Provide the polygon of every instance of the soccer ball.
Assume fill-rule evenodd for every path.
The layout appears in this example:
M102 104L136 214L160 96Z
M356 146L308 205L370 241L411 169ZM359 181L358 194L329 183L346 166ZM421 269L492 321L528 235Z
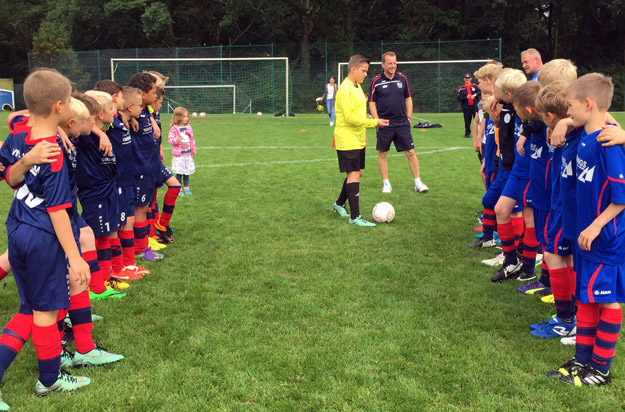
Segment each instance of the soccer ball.
M201 117L206 117L206 113L204 112L202 112L198 115Z
M193 112L192 115L192 117L197 117L198 115L198 113L197 112Z
M374 206L372 213L374 220L379 223L389 223L394 220L395 215L395 211L393 207L390 203L386 202L380 202Z
M258 113L257 111L257 115L256 113L257 117L262 117L262 112L259 111Z

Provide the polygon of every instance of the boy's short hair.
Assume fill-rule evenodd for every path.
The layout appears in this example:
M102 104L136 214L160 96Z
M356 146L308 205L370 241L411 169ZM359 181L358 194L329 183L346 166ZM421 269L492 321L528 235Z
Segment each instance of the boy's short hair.
M139 106L142 102L141 97L141 90L138 89L134 87L128 86L123 86L122 91L126 105L131 104L139 104ZM137 98L139 102L137 103L133 103L133 99L134 99Z
M577 79L577 68L569 59L554 59L542 66L540 70L537 73L537 80L542 88L555 81L564 81L569 84L573 82Z
M506 68L501 70L494 83L495 87L505 94L509 93L513 94L519 87L527 81L527 79L525 75L522 71L517 69Z
M122 87L117 83L108 79L98 81L95 85L93 90L100 91L108 93L111 95L118 94L121 90L123 95Z
M83 121L88 119L90 115L89 111L85 104L76 98L71 97L70 102L70 106L71 116L77 121Z
M519 107L525 108L529 106L534 108L536 99L540 89L540 85L536 82L531 81L523 84L516 90L513 96L513 104Z
M156 71L151 70L146 72L150 74L153 76L157 79L157 86L160 87L164 87L167 82L169 78L161 73Z
M156 92L157 100L163 97L164 97L165 93L165 89L162 87L157 87Z
M106 110L106 107L113 102L111 95L105 92L92 90L90 90L85 92L85 95L90 97L94 99L97 103L98 107L98 112Z
M392 57L396 57L396 53L392 51L388 51L383 54L381 60L383 64L385 62L385 58L388 56Z
M348 65L348 72L351 72L352 68L358 68L363 64L370 64L370 60L359 54L358 54L351 56Z
M146 72L147 73L138 73L132 76L129 81L129 86L134 87L140 90L145 93L149 92L152 89L153 85L157 83L157 80L155 76L150 74Z
M75 91L70 95L74 98L82 102L88 110L91 115L97 114L99 110L99 105L96 100L88 96L83 93Z
M45 68L40 68L31 73L26 79L24 83L24 99L27 107L30 113L37 116L46 116L50 115L53 106L57 101L61 101L65 102L70 95L72 87L70 81L56 70Z
M542 60L541 54L540 53L537 49L533 48L528 48L530 49L524 50L525 51L521 52L521 56L525 55L523 54L528 54L533 57L536 58L536 57Z
M568 117L567 113L568 107L565 91L568 85L567 81L561 80L553 82L542 88L540 90L536 98L534 107L536 111L542 114L552 113L559 118L564 118Z
M479 69L474 72L474 76L479 80L484 80L488 79L492 81L496 78L499 73L503 68L501 64L496 61L492 60L483 65Z
M567 87L566 94L580 101L583 101L587 98L594 100L599 110L603 112L607 111L610 108L613 96L614 87L611 78L599 73L590 73L581 77Z
M494 100L494 96L491 94L490 94L482 97L481 101L483 110L490 114L490 106L493 100Z

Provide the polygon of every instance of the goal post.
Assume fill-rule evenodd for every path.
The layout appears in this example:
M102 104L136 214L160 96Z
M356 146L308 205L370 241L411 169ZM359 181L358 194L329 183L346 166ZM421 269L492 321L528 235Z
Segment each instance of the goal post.
M166 88L168 92L166 96L176 103L192 105L198 109L187 109L215 113L240 113L254 109L259 111L288 113L290 106L289 61L287 57L246 57L244 58L110 58L111 79L120 84L128 84L130 77L136 73L152 70L160 72L169 78Z
M414 105L414 112L454 112L459 110L460 105L456 98L458 88L462 83L464 73L471 74L484 64L492 60L486 59L476 59L474 60L447 60L425 61L397 61L397 70L407 77L410 87ZM367 94L372 79L382 71L380 62L370 62L368 77L365 81L363 89ZM339 62L338 67L338 78L340 83L347 75L347 62Z

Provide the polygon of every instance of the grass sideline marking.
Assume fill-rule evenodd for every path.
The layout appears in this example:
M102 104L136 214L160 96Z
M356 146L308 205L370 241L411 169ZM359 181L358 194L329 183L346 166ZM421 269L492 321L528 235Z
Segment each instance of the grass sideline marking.
M269 150L278 149L329 149L336 150L329 145L324 146L214 146L198 147L198 149L212 150L229 149L241 150L244 149L271 149ZM441 147L420 147L420 149L438 149Z
M237 163L229 164L201 165L196 164L195 168L202 167L210 168L229 167L239 167L263 165L290 164L313 163L333 161L336 161L336 158L327 158L325 159L295 160L276 161L264 162ZM448 148L442 148L435 150L420 152L414 152L418 155L438 153L450 151L470 149L473 150L473 147L450 147ZM392 157L405 156L401 153L389 155ZM376 154L371 156L366 156L366 158L377 158Z

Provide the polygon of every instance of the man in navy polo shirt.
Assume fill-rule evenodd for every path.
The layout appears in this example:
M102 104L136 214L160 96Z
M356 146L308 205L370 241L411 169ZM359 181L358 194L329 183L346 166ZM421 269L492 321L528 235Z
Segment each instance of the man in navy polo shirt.
M392 52L387 52L382 55L382 64L383 72L373 79L369 99L369 107L370 113L374 118L389 119L389 127L377 129L377 140L376 149L378 153L377 163L383 182L382 192L390 193L392 188L388 178L388 168L387 157L391 142L393 142L397 151L405 153L414 179L415 191L420 192L427 192L428 188L420 179L419 162L414 150L414 145L411 133L410 126L412 117L413 103L407 79L404 75L396 71L397 67L396 53Z
M477 108L481 95L481 91L479 87L471 82L472 77L468 72L464 76L464 84L458 89L457 98L460 101L463 112L465 127L465 138L471 138L471 129L472 121L477 112L476 108Z

